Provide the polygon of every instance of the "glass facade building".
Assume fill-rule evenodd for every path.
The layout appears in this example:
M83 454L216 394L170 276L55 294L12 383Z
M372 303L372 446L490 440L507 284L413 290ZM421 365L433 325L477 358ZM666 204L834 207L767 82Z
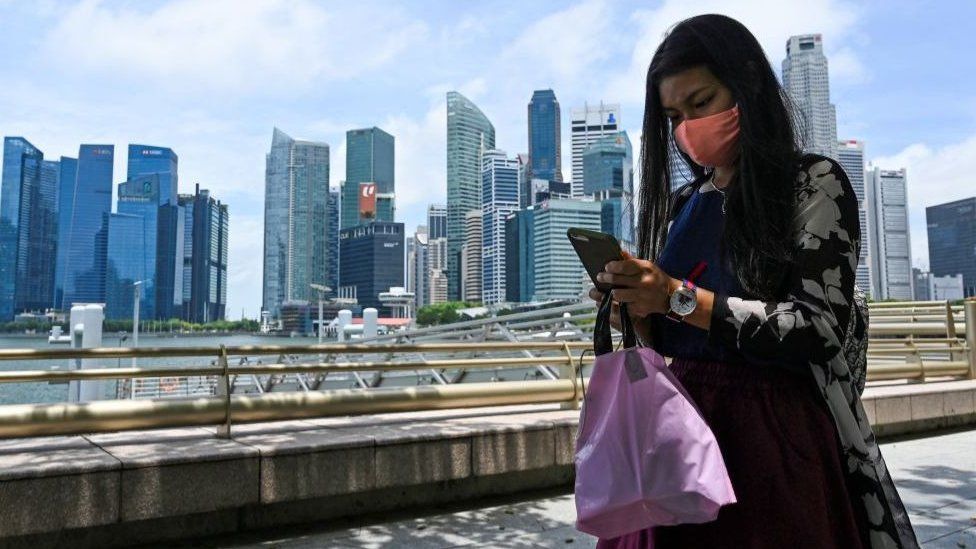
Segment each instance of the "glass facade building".
M329 200L327 206L327 213L328 217L327 224L327 256L326 286L332 289L333 295L336 295L340 283L339 278L339 263L340 259L339 248L339 238L341 211L341 200L340 191L336 189L330 189L329 194Z
M534 217L535 211L532 207L511 213L505 221L506 287L506 301L517 303L531 301L534 291Z
M447 137L446 141L447 179L448 296L452 301L461 298L461 251L465 238L465 216L469 211L481 209L481 175L483 151L495 148L495 130L493 125L474 103L456 91L447 92Z
M18 286L21 298L19 306L20 310L41 312L54 307L54 286L57 251L58 222L57 197L59 189L60 165L58 161L45 161L40 164L39 185L31 190L30 211L26 224L28 228L26 269Z
M160 205L168 203L176 205L178 201L177 195L178 189L178 157L172 149L164 147L131 144L128 149L127 179L131 180L144 175L159 174L159 195Z
M226 310L227 271L229 220L227 205L212 197L209 191L196 185L194 195L179 195L184 225L182 244L182 318L188 321L201 323L225 320Z
M963 283L963 293L965 297L976 297L976 196L926 208L926 216L930 270L932 275L939 277L962 275Z
M315 297L310 284L327 284L329 253L328 217L329 185L329 147L326 143L295 140L275 127L271 148L266 158L263 287L262 308L274 318L279 318L281 305L287 301L312 301Z
M561 163L561 128L560 105L552 89L535 91L528 105L528 139L529 149L526 179L530 180L534 178L563 182Z
M156 241L157 254L155 282L156 280L155 306L156 318L164 320L181 318L183 301L182 266L183 241L185 228L184 212L177 203L167 203L159 207L158 214Z
M379 293L388 291L392 287L405 287L405 235L403 223L373 222L368 224L341 230L339 235L340 247L340 279L344 287L355 287L358 304L364 308L373 307L379 311L380 316L391 316L392 312L379 301Z
M111 212L114 153L114 145L80 145L79 153L73 186L62 178L62 191L70 190L72 205L68 214L59 211L59 218L68 222L66 230L59 227L59 247L64 246L67 252L59 256L63 259L63 266L57 269L62 292L57 307L68 311L73 303L105 303L106 262L105 251L107 232L104 219ZM58 202L63 203L64 191Z
M106 301L105 315L106 319L132 319L134 308L134 283L148 279L146 267L149 262L146 247L146 221L143 216L123 213L106 214L107 235L106 240L106 280L105 285L106 295L111 298ZM142 308L146 300L145 286L140 291L140 319L153 318Z
M594 197L601 205L601 231L614 235L625 247L633 242L633 170L632 147L626 131L597 140L583 155L583 186L585 195Z
M373 127L348 131L346 135L346 177L342 187L342 203L341 228L347 228L374 221L360 218L359 205L360 183L376 183L376 193L391 196L395 193L395 141L393 136L379 128ZM393 221L392 212L392 205L382 211L377 211L376 221Z
M143 260L143 281L140 294L140 310L141 318L152 319L161 318L160 314L166 312L157 310L161 300L157 296L159 281L157 267L158 262L160 219L160 177L157 173L135 177L118 185L117 213L140 217L143 221L142 226L143 232L142 247L137 249L116 248L119 253L126 254L132 257L111 257L111 246L106 246L109 251L108 263L127 264L135 261L134 256ZM125 314L120 317L108 316L112 313L123 310L115 305L118 300L125 298L132 291L117 293L106 286L106 318L126 318ZM111 233L111 226L108 226L108 244L117 240Z
M606 104L602 102L596 105L585 104L582 108L572 110L571 117L571 148L572 194L575 199L584 196L584 176L583 153L598 141L608 136L616 135L621 131L620 114L620 104Z
M429 239L447 238L447 209L445 205L435 205L428 206L427 221L428 233Z
M553 200L539 204L536 208L533 221L533 266L535 279L532 300L537 301L576 299L581 297L586 287L587 275L567 236L568 228L575 227L601 231L601 203L575 200Z
M40 192L43 153L23 137L5 137L0 185L0 321L11 321L16 313L22 311L27 301L27 290L25 283L28 276L28 262L31 237L31 216L33 205Z
M508 158L505 152L500 150L489 150L483 154L482 181L482 240L481 244L482 260L482 303L487 304L497 304L506 300L506 289L505 219L512 213L519 209L519 167L517 158Z
M69 235L71 230L72 214L74 210L75 189L77 177L78 159L61 156L59 163L60 172L58 184L57 205L58 216L56 241L57 240L55 269L54 292L54 301L52 306L58 309L62 308L64 293L64 273L67 261Z

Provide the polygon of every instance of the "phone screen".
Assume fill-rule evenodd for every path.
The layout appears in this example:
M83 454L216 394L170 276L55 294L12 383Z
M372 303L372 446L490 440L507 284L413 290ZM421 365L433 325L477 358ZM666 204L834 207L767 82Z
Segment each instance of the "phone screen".
M609 234L580 228L570 228L566 233L595 286L603 292L614 288L609 284L597 282L596 275L603 271L608 262L619 260L624 257L619 243L615 237Z

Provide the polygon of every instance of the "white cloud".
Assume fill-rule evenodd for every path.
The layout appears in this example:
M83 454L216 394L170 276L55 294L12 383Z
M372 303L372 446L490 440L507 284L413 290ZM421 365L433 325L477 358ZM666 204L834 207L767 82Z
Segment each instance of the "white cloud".
M669 28L686 18L707 13L721 13L739 20L757 37L778 75L781 61L785 54L785 42L792 35L814 32L823 34L828 49L845 38L858 20L859 13L847 3L836 0L794 0L775 2L760 0L745 0L732 3L720 0L708 0L691 4L680 0L666 0L659 8L635 11L630 18L639 25L639 36L633 50L629 67L623 72L610 79L603 95L616 94L624 102L639 104L643 101L647 68L655 51ZM850 51L847 63L852 66L856 60L856 56Z
M925 215L925 207L976 196L976 186L971 175L976 172L976 133L963 141L937 148L933 148L923 143L912 144L893 156L872 159L872 164L883 169L906 168L913 265L929 266L928 255L927 226Z
M612 53L611 44L620 38L611 30L613 19L608 5L602 0L588 0L547 16L526 27L512 43L505 48L501 56L502 66L531 73L536 80L553 82L557 85L574 83L584 76L595 63L605 59Z
M252 0L241 2L230 0L176 0L147 11L145 4L136 4L136 8L87 0L62 11L61 17L44 39L44 53L63 70L84 74L98 73L114 77L125 76L117 85L128 86L148 80L171 91L220 90L238 94L255 91L266 92L307 88L325 81L347 80L384 65L413 44L423 43L428 27L395 9L336 3L327 7L308 0Z
M412 232L416 225L425 223L426 209L429 204L446 203L446 100L441 96L440 101L430 107L420 120L404 115L389 116L381 127L396 137L396 183L397 219L406 223L407 232Z
M862 62L854 50L848 47L845 47L833 52L827 52L829 67L830 80L835 83L841 82L855 84L864 84L871 81L872 75L870 71Z

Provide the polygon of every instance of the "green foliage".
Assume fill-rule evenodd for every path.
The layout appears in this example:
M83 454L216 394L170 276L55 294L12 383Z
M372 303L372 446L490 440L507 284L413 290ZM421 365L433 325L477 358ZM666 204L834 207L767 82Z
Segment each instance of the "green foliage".
M192 323L175 319L164 321L148 320L140 322L140 333L162 332L195 333L226 332L257 332L260 327L259 321L249 319L233 321L222 320L203 324ZM22 333L32 330L40 334L46 333L50 331L52 324L45 321L26 321L16 322L0 323L0 333ZM132 319L125 320L106 320L103 324L103 333L108 334L118 332L132 332Z
M24 333L28 331L34 331L38 333L48 333L51 327L51 323L47 321L35 320L31 320L27 321L13 321L4 323L0 323L0 333Z
M440 303L424 306L418 310L416 319L418 326L428 326L452 323L460 320L460 316L457 310L472 307L479 306L479 303L451 301L451 302Z

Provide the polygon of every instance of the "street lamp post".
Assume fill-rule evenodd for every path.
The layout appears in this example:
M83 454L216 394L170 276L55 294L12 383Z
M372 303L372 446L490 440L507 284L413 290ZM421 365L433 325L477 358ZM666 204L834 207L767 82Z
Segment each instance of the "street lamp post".
M331 292L331 288L323 285L313 283L309 286L318 292L319 297L318 304L318 343L322 345L324 332L323 325L323 309L324 295L329 292Z
M133 283L134 293L133 316L133 348L138 348L139 321L140 300L141 294L141 286L144 281L137 281ZM137 357L132 357L132 366L133 368L137 367Z

